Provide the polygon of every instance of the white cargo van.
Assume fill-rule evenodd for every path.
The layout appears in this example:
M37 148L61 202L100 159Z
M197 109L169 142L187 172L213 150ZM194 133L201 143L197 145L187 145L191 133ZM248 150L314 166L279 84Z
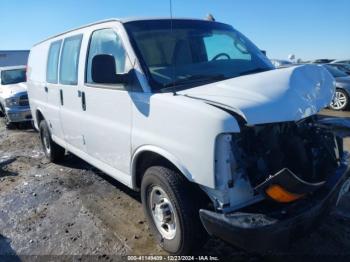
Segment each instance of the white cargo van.
M248 250L261 251L277 247L307 229L334 205L341 187L348 174L347 154L342 151L342 136L336 133L336 128L349 124L344 121L320 118L316 113L330 104L334 91L334 80L326 70L316 65L299 66L276 70L256 46L230 25L217 22L185 19L140 19L136 20L109 20L89 25L50 38L36 45L31 49L28 66L28 92L35 125L39 130L45 154L53 163L62 160L66 151L73 153L129 187L140 191L145 214L159 244L171 254L186 254L203 243L207 232Z

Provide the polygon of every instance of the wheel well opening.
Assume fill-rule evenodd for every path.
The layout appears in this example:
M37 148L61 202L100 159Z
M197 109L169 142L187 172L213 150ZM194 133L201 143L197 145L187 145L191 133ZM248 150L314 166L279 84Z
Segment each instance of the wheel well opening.
M349 94L347 90L340 87L336 87L336 91L340 91L344 93L348 96L349 96Z
M140 154L137 158L135 168L135 184L137 188L141 188L141 184L142 178L145 172L149 167L159 165L159 166L163 166L169 168L178 172L181 174L181 171L172 163L169 160L162 156L156 153L150 151L146 151L141 153Z
M140 189L143 176L145 172L149 167L154 166L162 166L173 170L184 176L182 172L171 162L166 158L156 153L149 151L145 151L140 154L136 159L135 172L135 176L134 181L136 189ZM198 201L200 208L213 209L212 202L206 193L200 188L198 184L190 182L185 178L189 185L190 190L195 197Z
M43 119L44 121L44 118L42 114L38 109L36 115L37 122L38 126Z

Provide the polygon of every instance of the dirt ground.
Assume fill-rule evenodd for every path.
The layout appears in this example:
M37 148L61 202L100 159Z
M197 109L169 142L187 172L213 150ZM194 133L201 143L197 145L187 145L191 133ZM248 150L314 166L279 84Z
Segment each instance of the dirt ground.
M38 133L31 129L6 130L4 126L0 125L0 255L13 255L9 257L0 256L0 261L6 258L29 260L34 256L41 257L45 255L86 256L94 255L94 260L110 261L119 255L166 255L155 243L143 214L139 195L120 184L73 155L68 155L65 160L59 165L49 163L44 157L38 137ZM296 243L290 248L287 254L302 256L306 255L329 256L350 254L350 192L343 197L340 203L315 232ZM254 259L259 257L238 250L217 239L211 238L198 254L211 255L220 258L229 258L236 261L248 258ZM350 144L347 140L346 147L350 150ZM344 116L350 117L350 113L346 112ZM60 256L59 261L64 257Z

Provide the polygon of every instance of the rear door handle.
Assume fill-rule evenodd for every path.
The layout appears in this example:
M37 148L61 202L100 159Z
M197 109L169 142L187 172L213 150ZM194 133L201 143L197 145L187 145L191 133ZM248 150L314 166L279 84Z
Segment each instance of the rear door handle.
M48 87L46 86L45 85L44 89L47 94L48 91Z
M62 107L64 104L63 95L63 91L64 90L60 89L60 100Z

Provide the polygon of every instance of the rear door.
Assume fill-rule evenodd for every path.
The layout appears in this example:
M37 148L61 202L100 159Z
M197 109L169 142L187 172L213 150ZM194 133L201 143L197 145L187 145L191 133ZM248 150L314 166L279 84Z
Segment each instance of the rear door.
M60 119L61 97L62 88L58 83L58 77L59 59L62 42L62 40L58 40L51 43L49 50L47 59L46 80L45 92L47 93L47 97L48 105L46 110L46 114L47 114L46 118L50 127L52 135L62 139L64 138Z
M81 102L78 90L78 71L81 45L83 34L66 37L63 41L62 49L60 57L59 83L60 93L60 101L61 105L60 116L65 140L68 144L81 151L85 151L85 140L83 134L83 128L81 122Z

